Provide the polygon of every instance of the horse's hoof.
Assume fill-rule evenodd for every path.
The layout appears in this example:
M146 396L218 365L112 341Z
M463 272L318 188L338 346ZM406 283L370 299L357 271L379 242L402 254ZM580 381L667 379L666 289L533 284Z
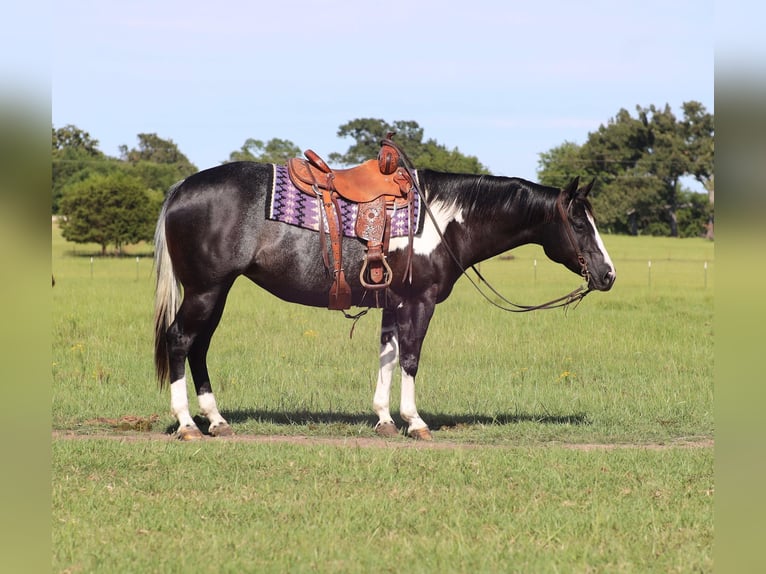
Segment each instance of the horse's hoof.
M383 437L388 438L395 437L399 435L398 429L393 421L389 421L387 422L378 422L375 427L375 431L377 435Z
M431 432L429 428L425 427L420 429L415 429L408 432L408 435L415 440L432 441L433 439Z
M214 437L229 437L235 435L230 425L224 422L209 428L209 433Z
M195 426L188 425L190 426L181 427L176 431L175 436L178 440L183 441L194 441L203 440L204 436L200 430Z

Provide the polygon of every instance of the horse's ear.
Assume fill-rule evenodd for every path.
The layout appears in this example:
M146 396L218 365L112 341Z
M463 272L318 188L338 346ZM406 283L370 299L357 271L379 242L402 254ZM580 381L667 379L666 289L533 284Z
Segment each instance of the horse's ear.
M578 190L579 182L579 176L575 176L570 182L564 189L563 191L570 199L574 198Z
M591 191L595 183L595 178L593 178L585 187L579 190L578 191L578 196L579 194L582 198L586 198Z

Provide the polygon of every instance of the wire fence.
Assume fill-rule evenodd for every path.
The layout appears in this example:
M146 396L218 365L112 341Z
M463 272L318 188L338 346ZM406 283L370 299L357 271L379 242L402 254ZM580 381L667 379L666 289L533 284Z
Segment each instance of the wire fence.
M627 286L643 286L649 288L675 287L686 288L713 289L714 284L715 260L668 258L646 259L631 258L621 259L617 258L614 262L617 273L616 287ZM67 275L80 278L133 280L137 282L143 282L153 279L153 259L149 254L135 256L105 257L81 255L70 259L65 268L60 270ZM499 263L519 279L525 281L525 275L532 284L541 285L564 280L571 284L571 273L559 265L544 257L524 258L501 257L492 261ZM53 270L54 279L58 279L56 265Z

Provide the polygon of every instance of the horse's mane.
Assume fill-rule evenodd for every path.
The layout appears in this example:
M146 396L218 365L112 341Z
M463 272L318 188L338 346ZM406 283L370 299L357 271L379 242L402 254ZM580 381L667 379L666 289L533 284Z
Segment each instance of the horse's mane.
M557 188L545 186L516 177L506 177L486 175L451 174L425 170L418 170L418 176L429 201L439 201L447 207L456 207L479 217L490 217L494 214L513 208L517 209L530 219L542 216L546 222L556 217L555 203L560 192Z

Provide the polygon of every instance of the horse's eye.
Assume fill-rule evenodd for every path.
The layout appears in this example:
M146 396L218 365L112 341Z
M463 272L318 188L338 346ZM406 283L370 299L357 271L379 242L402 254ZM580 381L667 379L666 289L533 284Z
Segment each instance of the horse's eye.
M579 219L577 219L572 221L572 225L576 231L581 232L585 231L586 230L586 226L585 222Z

